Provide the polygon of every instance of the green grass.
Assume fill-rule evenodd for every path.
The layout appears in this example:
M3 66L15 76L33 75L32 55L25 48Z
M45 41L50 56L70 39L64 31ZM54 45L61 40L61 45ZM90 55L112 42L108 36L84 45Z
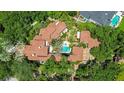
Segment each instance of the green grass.
M124 32L124 17L123 17L121 22L118 28L119 30L123 30Z

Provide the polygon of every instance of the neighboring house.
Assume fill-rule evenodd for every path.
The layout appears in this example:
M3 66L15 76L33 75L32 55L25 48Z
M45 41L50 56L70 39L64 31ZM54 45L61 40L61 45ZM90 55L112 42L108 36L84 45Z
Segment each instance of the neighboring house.
M86 19L91 22L102 25L110 25L111 21L111 20L113 17L117 12L115 11L82 11L81 10L80 15L84 17L84 19Z
M87 45L87 48L80 47L74 46L72 49L72 54L68 57L68 61L73 62L81 62L85 63L89 60L91 59L90 49L96 47L98 47L100 43L97 39L93 39L91 36L89 31L83 31L81 32L77 32L77 38L80 39L80 42L84 42L87 43L88 47Z
M43 62L48 60L51 56L51 49L52 49L50 44L54 38L55 39L56 39L60 37L62 33L68 32L67 31L67 30L66 26L64 22L60 22L58 21L56 22L51 23L45 28L41 29L40 34L35 36L34 38L30 43L30 45L26 45L24 49L24 55L27 56L28 59L30 60L41 61L39 62L43 61Z
M98 47L100 43L97 39L93 39L91 36L90 32L88 31L82 31L80 34L80 42L84 42L87 43L88 47L89 48Z
M82 47L78 47L74 46L72 50L72 54L68 57L68 61L73 62L77 62L77 61L81 62L83 59L83 48Z
M73 62L83 62L84 63L88 61L90 57L89 50L90 49L86 48L74 46L72 50L72 54L68 57L68 61Z

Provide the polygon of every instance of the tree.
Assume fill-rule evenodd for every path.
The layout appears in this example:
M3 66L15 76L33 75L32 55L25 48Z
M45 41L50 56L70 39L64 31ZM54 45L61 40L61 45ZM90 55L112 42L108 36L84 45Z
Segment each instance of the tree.
M123 79L124 81L124 64L122 64L124 63L120 64L120 70L117 76L116 80L122 81Z
M56 63L53 59L50 59L39 67L39 71L41 75L40 78L40 80L70 80L70 78L73 72L73 64L67 62L67 61L66 57L63 57L60 63Z
M34 66L30 63L27 62L27 60L23 60L23 62L19 63L21 62L18 62L15 60L11 68L13 75L13 76L17 78L17 79L22 81L22 80L24 81L27 80L25 81L34 80L33 74Z
M102 26L97 26L89 31L91 31L91 34L93 38L97 38L100 42L100 46L96 48L92 48L91 50L91 54L95 57L97 61L99 61L112 60L114 55L115 55L115 52L114 51L119 47L118 44L118 38L117 40L118 35L120 32L120 31L110 28L112 27Z
M77 73L76 77L80 79L78 80L90 80L95 81L93 80L98 81L105 81L110 80L108 81L112 80L116 80L116 76L117 76L119 71L119 67L118 63L112 62L108 61L110 62L104 62L100 64L100 63L93 62L89 62L88 64L80 66L78 70L77 69Z
M32 27L31 24L35 21L41 22L42 21L46 21L47 17L47 13L45 12L1 12L0 15L2 17L0 21L5 29L4 32L4 34L3 34L5 38L9 39L7 40L12 40L9 42L13 42L11 43L16 44L17 42L21 42L26 43L28 42L27 38L29 35L31 29L32 31Z
M38 12L29 11L27 12L0 12L0 31L4 32L0 34L0 52L1 50L0 57L0 79L5 79L6 77L13 76L17 77L19 80L69 80L75 70L73 68L74 64L68 62L66 57L62 58L61 62L57 63L54 60L50 59L39 67L39 65L36 66L36 63L32 64L29 60L22 58L23 61L21 62L18 60L16 60L15 52L11 51L19 42L26 44L30 42L30 40L32 40L35 35L39 33L39 29L47 26L50 21L46 18L50 17L56 20L64 21L66 24L68 29L72 34L70 40L70 41L74 41L74 34L78 31L82 31L83 29L87 30L86 29L90 31L93 38L97 38L100 42L100 46L95 48L92 48L90 52L96 59L92 62L87 63L89 64L84 64L81 66L79 68L76 72L76 77L80 80L115 80L116 76L120 69L120 66L116 63L112 61L114 57L118 56L122 58L124 57L124 33L118 29L114 29L108 26L99 26L93 23L88 22L84 23L76 21L72 17L76 15L76 11L72 11L66 12L68 11L63 11L53 12L55 11L47 12L42 12L38 11ZM33 76L35 70L36 72L38 67L38 69L40 73L40 75L38 79ZM57 45L61 43L60 42L54 43L57 41L53 41L54 45L59 46ZM37 24L32 26L33 22L37 22ZM84 46L83 44L79 44L79 46ZM105 68L102 64L106 64ZM119 77L124 77L119 74ZM62 40L66 35L63 35L63 36Z
M6 63L1 61L0 64L0 80L5 80L9 75L9 69Z
M2 24L0 22L0 32L3 32L5 28L4 28Z
M12 45L13 44L9 44L11 43L6 40L7 39L0 38L0 52L1 50L0 56L0 60L4 62L6 62L10 61L12 56L11 57L11 53L7 51L7 48L9 48L8 51Z
M59 19L62 15L64 12L60 11L55 11L57 12L53 11L48 11L47 13L49 17L53 18L54 19Z
M67 11L68 15L73 17L77 15L77 12L75 11Z
M116 54L123 58L124 56L124 46L123 48L124 44L124 35L123 37L124 33L121 31L118 35L117 39L118 43L117 42L118 47L115 51L115 55Z

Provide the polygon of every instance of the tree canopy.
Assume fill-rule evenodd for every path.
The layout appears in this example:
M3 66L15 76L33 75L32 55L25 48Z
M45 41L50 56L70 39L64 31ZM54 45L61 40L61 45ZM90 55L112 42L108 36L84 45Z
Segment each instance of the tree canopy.
M116 80L117 74L118 76L119 69L119 65L115 62L105 62L100 64L95 62L91 62L85 65L80 65L79 70L78 68L76 77L80 80L84 80L99 81L109 81Z
M99 61L112 60L114 55L115 55L115 50L119 48L118 42L119 43L120 41L118 40L118 36L120 32L120 30L116 30L111 28L112 27L102 26L96 26L96 27L90 30L92 34L92 37L97 38L100 42L100 46L96 48L91 49L91 55L92 53L94 57L95 55L96 60Z
M100 26L90 22L86 22L86 23L75 20L73 17L77 15L76 11L44 11L24 11L26 12L21 11L17 11L15 12L0 12L0 80L4 80L9 77L15 77L19 80L71 80L71 76L72 76L75 71L77 74L74 76L75 80L124 80L123 71L123 65L121 65L113 59L114 59L114 57L124 58L124 33L122 29L118 28L113 28L109 26ZM22 61L18 60L16 60L16 55L15 51L12 51L18 43L28 44L32 40L34 36L38 34L40 29L47 26L51 21L52 20L57 20L64 21L66 24L68 29L72 34L70 38L70 41L74 41L74 36L77 31L89 30L90 31L93 38L97 38L100 42L100 46L91 49L90 52L95 58L95 60L90 61L86 64L81 64L77 69L76 71L74 69L75 62L68 62L66 56L63 56L61 61L57 63L52 58L43 64L41 64L36 61L32 62L33 61L28 60L24 57L22 57ZM80 48L81 47L87 47L83 43L79 43ZM57 47L60 42L56 42L57 40L51 43L54 43ZM38 73L37 79L36 77L35 77L34 73ZM63 39L65 36L67 35L63 35Z
M66 57L63 57L61 61L62 62L56 63L53 59L49 59L49 60L39 67L39 70L41 74L40 79L41 80L70 80L70 78L73 72L73 64L67 62L67 61Z

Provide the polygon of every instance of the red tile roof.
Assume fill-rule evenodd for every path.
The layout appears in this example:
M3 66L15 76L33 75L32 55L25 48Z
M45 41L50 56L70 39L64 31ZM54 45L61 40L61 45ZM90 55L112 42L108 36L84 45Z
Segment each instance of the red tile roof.
M73 62L78 62L85 61L89 60L89 49L87 48L77 47L73 47L72 53L73 54L68 57L68 61Z
M43 40L34 40L36 39L33 40L29 43L33 46L37 46L35 47L41 46L45 46L45 41Z
M89 48L83 48L83 61L88 61L90 57L90 55Z
M41 58L43 62L44 61L48 58L49 58L48 49L48 47L41 45L40 47L39 43L40 43L40 42L35 45L26 45L25 50L24 48L24 52L25 56L27 56L29 60L39 60L40 59L41 61ZM35 42L35 41L34 40L34 42ZM36 40L36 42L37 42L37 41ZM38 45L39 45L39 46L38 47Z
M37 41L43 40L42 37L43 36L37 35L34 37L34 40L39 40Z
M72 52L74 55L82 55L83 48L74 46Z
M63 32L66 28L66 24L63 22L53 22L55 23L51 23L46 27L48 28L41 29L40 34L41 36L42 34L42 39L45 40L46 40L50 42L53 40L51 39L56 39L60 36L61 32Z
M90 32L88 31L82 31L80 36L80 40L81 42L85 42L89 44L88 45L89 48L98 47L100 43L97 39L93 39L91 36Z
M50 53L49 55L45 57L33 56L28 56L29 61L30 60L39 61L46 61L51 57Z
M59 53L58 55L54 55L54 59L56 62L60 62L61 60L61 55Z
M51 54L48 53L49 49L45 44L46 44L46 41L51 42L53 38L54 39L55 39L59 37L62 31L65 31L63 30L67 27L66 26L64 22L52 22L54 23L50 23L46 28L41 29L40 34L35 36L34 38L30 43L30 45L26 45L24 51L25 56L27 56L29 60L45 61L50 58ZM56 56L56 57L57 62L60 58L59 56Z
M68 61L72 62L83 61L83 48L79 47L73 47L72 52L72 56L71 54L68 58Z

